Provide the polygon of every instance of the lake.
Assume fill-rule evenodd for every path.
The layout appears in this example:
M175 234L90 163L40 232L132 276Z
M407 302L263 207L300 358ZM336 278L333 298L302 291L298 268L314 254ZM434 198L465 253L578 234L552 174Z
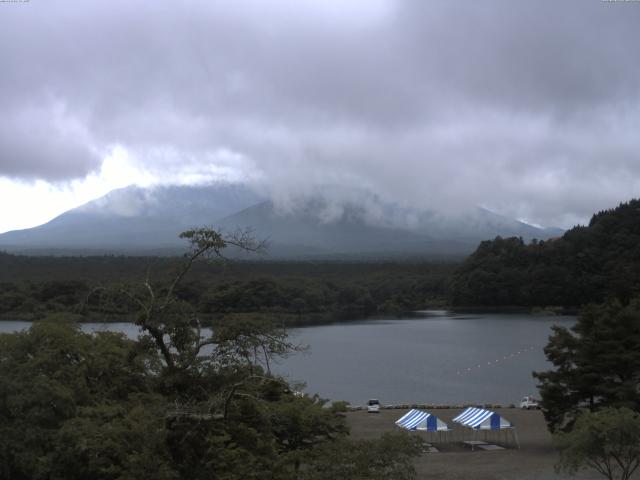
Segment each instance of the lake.
M424 311L417 317L353 322L292 329L289 334L295 343L309 345L309 352L296 354L280 362L273 368L293 382L302 381L307 383L306 393L318 393L324 398L349 401L353 404L364 404L368 398L378 398L384 404L409 403L443 404L460 403L517 403L524 394L537 394L536 383L530 372L549 368L543 351L554 324L572 326L576 317L553 317L528 314L456 314L444 311ZM139 329L128 323L82 324L83 331L116 330L135 338ZM29 328L30 322L0 322L0 333Z

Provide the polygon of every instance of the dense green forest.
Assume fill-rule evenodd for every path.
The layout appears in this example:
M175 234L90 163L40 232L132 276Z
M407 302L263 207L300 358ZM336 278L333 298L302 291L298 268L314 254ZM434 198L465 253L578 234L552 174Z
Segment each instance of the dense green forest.
M482 242L477 249L454 273L451 286L451 304L456 305L509 306L553 306L576 307L594 302L601 302L608 298L616 298L625 303L640 291L640 200L632 200L613 209L600 212L593 216L588 226L577 226L566 232L562 237L546 241L536 241L526 244L519 238L499 238Z
M456 265L451 263L423 262L414 264L403 262L282 262L219 260L195 263L189 278L175 292L179 299L189 304L205 319L231 314L258 313L262 315L276 315L292 324L360 318L373 315L399 313L447 303L449 278ZM0 317L15 319L37 319L56 312L75 312L84 320L121 320L131 317L138 308L120 294L124 287L143 284L147 276L159 282L170 278L180 260L176 258L103 256L97 257L40 257L18 256L0 253Z

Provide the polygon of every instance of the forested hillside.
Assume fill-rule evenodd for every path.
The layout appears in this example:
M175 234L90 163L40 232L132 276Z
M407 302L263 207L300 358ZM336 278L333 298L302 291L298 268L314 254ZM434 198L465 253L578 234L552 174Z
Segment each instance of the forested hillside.
M452 304L459 305L504 306L508 305L531 306L547 306L552 305L575 307L593 302L600 302L609 297L617 298L625 302L640 291L640 200L632 200L613 209L602 211L593 216L588 226L578 226L568 231L560 238L526 244L521 238L500 238L482 242L477 250L455 271L452 282Z

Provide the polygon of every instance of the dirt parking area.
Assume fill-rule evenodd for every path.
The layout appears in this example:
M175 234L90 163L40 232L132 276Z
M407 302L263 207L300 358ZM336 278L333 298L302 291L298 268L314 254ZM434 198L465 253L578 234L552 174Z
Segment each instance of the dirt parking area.
M520 449L515 447L511 436L500 435L490 432L485 439L489 443L507 447L503 450L490 451L476 450L472 451L461 442L474 439L472 431L457 426L452 420L461 410L435 409L430 411L455 430L449 434L449 442L444 443L427 432L414 432L439 449L439 453L425 453L417 459L415 464L419 479L427 479L530 480L544 480L560 478L570 478L582 480L603 478L595 472L585 471L571 477L558 474L553 470L557 459L557 453L553 448L551 436L548 432L541 412L533 410L529 411L517 409L498 409L494 410L516 426ZM365 439L378 438L382 433L398 430L394 422L408 411L398 409L384 409L378 414L361 411L348 412L347 417L353 438ZM476 440L485 440L483 433L475 435Z

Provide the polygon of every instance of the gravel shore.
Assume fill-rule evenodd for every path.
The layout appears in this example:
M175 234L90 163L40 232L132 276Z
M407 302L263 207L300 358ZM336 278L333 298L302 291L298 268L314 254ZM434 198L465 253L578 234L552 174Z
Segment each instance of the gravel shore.
M493 409L516 426L520 449L516 449L509 435L506 444L504 432L501 436L489 432L487 439L489 443L507 446L505 450L491 451L471 450L462 444L461 439L472 440L472 433L467 429L462 429L451 421L462 410L458 409L437 409L430 411L454 429L451 436L457 441L449 443L438 443L428 433L416 432L439 449L440 453L426 453L416 460L415 464L419 479L428 479L529 480L542 480L562 478L570 478L582 480L602 478L596 472L585 471L571 477L556 474L553 467L557 460L557 453L553 448L551 436L548 432L541 412L533 410L529 411L513 408ZM398 409L388 410L384 409L378 414L370 414L365 411L348 412L347 417L353 439L369 439L379 437L382 433L397 430L394 422L408 411ZM484 437L481 432L476 438L483 441Z

